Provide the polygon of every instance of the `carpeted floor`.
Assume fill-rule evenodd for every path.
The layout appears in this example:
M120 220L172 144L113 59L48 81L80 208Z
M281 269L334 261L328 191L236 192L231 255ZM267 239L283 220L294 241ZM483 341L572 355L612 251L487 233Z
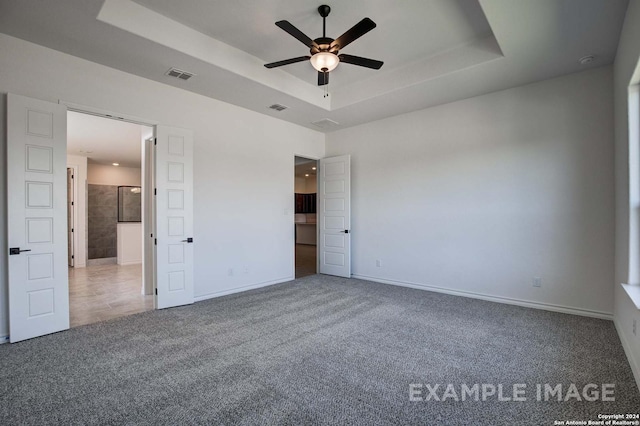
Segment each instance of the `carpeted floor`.
M316 275L276 286L197 303L191 306L150 312L86 326L16 344L0 346L0 424L134 424L157 425L220 424L413 424L534 425L553 424L554 420L596 420L598 415L640 412L640 395L612 322L493 303L392 286ZM452 384L460 397L460 385L504 385L503 395L512 396L512 384L526 384L526 401L502 401L490 396L485 400L409 401L409 384L424 384L422 397L427 396L426 385ZM563 385L563 397L572 382L581 389L587 384L615 384L615 402L536 401L535 384ZM444 397L443 387L436 394Z

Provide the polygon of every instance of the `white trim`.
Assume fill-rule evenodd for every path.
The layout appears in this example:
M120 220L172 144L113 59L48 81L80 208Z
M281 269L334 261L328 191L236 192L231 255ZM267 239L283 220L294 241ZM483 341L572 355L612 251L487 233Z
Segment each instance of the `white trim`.
M122 266L134 265L138 265L144 263L141 261L131 261L129 262L117 263L117 265Z
M215 292L200 296L196 296L194 299L194 302L198 302L227 295L238 293L277 284L294 280L295 278L291 276L287 277L274 280L249 285L232 289Z
M160 124L158 121L126 114L119 113L90 106L75 103L63 100L59 100L58 103L67 106L67 110L81 113L103 117L120 121L124 121L147 126L151 127Z
M613 314L608 312L597 311L565 306L505 297L488 295L480 293L457 290L453 290L440 287L423 284L378 278L362 275L353 274L352 277L359 279L387 284L418 289L459 296L500 303L526 307L550 311L570 314L590 317L608 320L613 320Z
M622 288L624 289L626 293L634 304L637 309L640 310L640 285L632 285L621 283Z
M633 353L631 349L630 344L622 330L621 326L619 325L617 320L614 319L614 324L618 335L630 366L639 390L640 390L640 366L637 361L633 356Z

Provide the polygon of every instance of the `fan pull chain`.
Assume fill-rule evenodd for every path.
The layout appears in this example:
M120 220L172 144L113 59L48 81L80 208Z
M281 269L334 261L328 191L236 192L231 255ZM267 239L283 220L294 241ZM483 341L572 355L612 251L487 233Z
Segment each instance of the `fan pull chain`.
M328 87L329 83L328 78L328 72L325 71L323 74L324 83L323 87L324 95L323 93L323 98L325 98L329 97L329 92Z

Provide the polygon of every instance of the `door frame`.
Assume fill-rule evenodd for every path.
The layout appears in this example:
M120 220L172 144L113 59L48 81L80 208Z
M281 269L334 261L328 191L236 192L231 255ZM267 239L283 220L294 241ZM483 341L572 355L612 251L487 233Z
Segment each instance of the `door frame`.
M295 216L295 158L298 157L308 159L316 162L316 194L318 194L319 186L319 180L318 180L320 169L320 161L321 157L310 156L305 154L300 154L294 153L293 158L293 173L294 181L293 186L292 209L293 229L292 227L293 243L293 266L292 275L293 279L296 279L295 268L296 270L296 241L295 237L296 233ZM319 256L319 245L318 243L320 235L319 231L320 229L319 223L317 221L316 228L316 274L319 274L320 261ZM318 217L318 212L316 212L316 217ZM318 206L317 202L315 206Z
M144 234L143 247L143 261L142 259L143 271L141 293L145 295L151 295L155 286L155 278L157 266L152 241L152 233L146 231L149 229L153 229L155 212L152 197L148 197L144 194L148 192L150 188L154 188L154 164L153 149L151 149L150 156L146 148L147 141L141 141L141 149L143 154L141 171L142 187L143 194L142 201L142 210L144 214L142 226ZM66 105L67 111L71 111L105 118L114 120L127 122L141 125L151 127L153 131L151 138L154 138L156 133L156 126L161 123L157 120L130 115L63 100L59 100L58 103ZM75 234L74 239L78 240ZM73 196L78 196L76 192ZM145 273L145 271L150 271L150 273Z

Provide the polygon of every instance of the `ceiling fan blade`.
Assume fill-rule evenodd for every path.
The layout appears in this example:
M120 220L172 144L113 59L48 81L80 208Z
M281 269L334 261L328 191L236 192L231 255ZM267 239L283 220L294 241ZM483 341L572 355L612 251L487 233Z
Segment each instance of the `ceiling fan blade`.
M338 49L342 49L349 44L363 35L375 28L376 24L372 20L368 18L363 19L331 43L331 47L339 46Z
M286 65L304 61L309 59L311 57L309 56L303 56L301 57L293 58L285 60L274 62L263 65L267 68L273 68Z
M379 70L382 66L384 61L380 61L367 58L361 57L345 54L340 54L339 56L340 62L356 65L369 68Z
M306 35L292 24L285 20L274 23L279 27L297 39L310 48L315 46L317 44L313 40Z
M320 72L319 70L318 75L318 86L320 86L327 85L329 82L329 72Z

